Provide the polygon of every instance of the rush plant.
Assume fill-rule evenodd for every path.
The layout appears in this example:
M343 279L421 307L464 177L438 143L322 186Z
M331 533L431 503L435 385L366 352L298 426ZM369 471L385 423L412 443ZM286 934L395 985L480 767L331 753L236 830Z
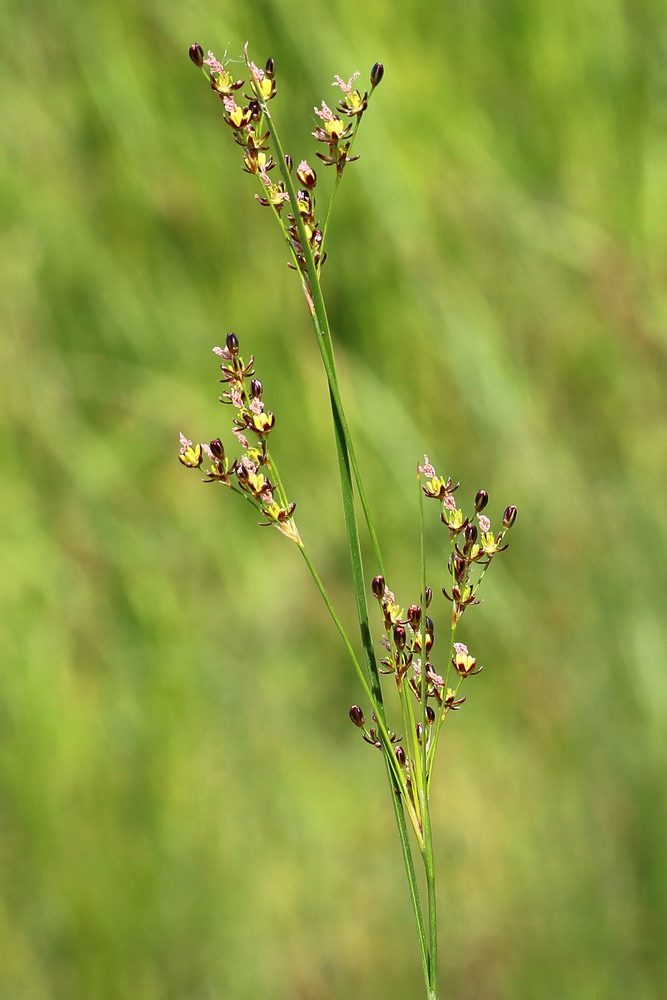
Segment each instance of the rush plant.
M431 779L445 721L467 701L462 685L483 669L458 635L459 622L469 608L480 603L479 587L493 559L508 547L507 535L516 518L516 507L508 505L495 532L486 513L488 494L480 488L469 505L458 505L458 483L439 475L426 456L416 469L421 545L421 572L412 603L402 606L388 585L384 562L339 388L333 340L319 276L327 259L327 228L335 196L348 165L359 158L353 151L361 123L385 70L379 62L372 67L366 89L356 85L359 72L346 80L335 76L336 102L333 109L324 101L314 111L313 137L319 146L316 156L332 177L323 212L318 202L321 187L315 168L303 158L296 165L283 148L273 110L278 87L272 58L260 70L244 51L248 82L237 80L225 61L193 44L189 57L202 72L220 107L222 124L238 148L244 171L255 179L257 201L274 215L302 289L327 378L360 638L356 644L342 623L317 572L295 520L295 503L289 499L269 444L277 421L264 398L264 385L256 374L254 357L242 357L238 336L229 332L224 345L212 348L220 360L223 389L220 401L231 409L234 458L220 438L196 445L182 434L179 458L184 466L202 471L205 482L222 484L257 509L264 525L276 527L299 550L346 649L361 686L365 707L354 704L348 714L365 742L378 750L383 760L414 912L427 1000L437 1000L439 994L436 879L430 810ZM424 498L436 504L449 554L445 581L438 581L440 612L430 610L433 592L427 584L427 562L424 541ZM357 511L358 500L376 564L370 576L364 569ZM368 596L375 600L379 614L379 643L373 641ZM397 701L390 715L401 720L400 732L393 732L388 723L387 699ZM437 659L435 617L446 619ZM422 865L425 900L416 871Z

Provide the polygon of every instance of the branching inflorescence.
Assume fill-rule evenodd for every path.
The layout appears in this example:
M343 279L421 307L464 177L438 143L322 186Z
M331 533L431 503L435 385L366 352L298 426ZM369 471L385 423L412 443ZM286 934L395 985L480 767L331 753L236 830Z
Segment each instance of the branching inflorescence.
M363 655L360 659L337 614L307 552L294 520L295 504L289 501L267 444L277 419L264 403L262 382L255 376L254 357L244 362L235 333L228 333L224 347L215 347L225 388L219 400L233 409L232 432L243 453L230 461L220 438L195 445L181 433L180 463L201 470L207 483L219 482L245 498L261 515L263 525L272 525L297 545L349 654L369 704L370 726L360 705L352 705L348 714L366 742L379 749L384 758L417 926L427 1000L437 1000L437 918L434 857L430 818L429 795L435 755L445 718L463 706L462 683L483 669L457 634L458 622L469 607L480 603L478 590L491 561L508 546L506 537L516 518L516 506L507 507L496 535L485 512L489 496L479 489L467 515L457 504L453 480L439 477L427 458L417 467L421 520L421 577L418 601L402 609L385 581L383 560L339 390L332 338L319 276L326 259L326 233L332 205L346 166L360 157L351 154L362 118L385 71L379 62L372 67L367 91L356 88L357 72L346 81L337 75L332 84L340 92L334 110L324 101L314 109L315 127L310 135L323 147L315 154L334 174L323 223L316 200L317 172L302 158L295 171L292 158L284 153L269 105L278 92L272 58L260 70L245 53L249 90L238 103L244 86L211 51L206 58L200 45L190 47L190 59L201 69L222 106L222 118L242 152L243 170L257 179L259 204L273 211L289 250L289 266L298 272L328 381L340 475L343 506ZM441 666L434 662L435 624L429 613L433 594L426 582L423 497L439 501L440 518L449 536L448 576L441 590L450 608L445 627L447 638ZM374 552L377 572L371 583L364 573L355 503L359 499ZM387 722L382 676L393 677L403 734L392 732ZM371 638L367 601L369 589L378 604L383 624L380 659ZM428 903L422 907L406 814L424 867Z

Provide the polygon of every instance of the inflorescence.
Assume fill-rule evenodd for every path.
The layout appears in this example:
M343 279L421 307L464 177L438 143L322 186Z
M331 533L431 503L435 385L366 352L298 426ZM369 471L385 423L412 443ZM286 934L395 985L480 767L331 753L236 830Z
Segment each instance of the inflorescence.
M240 355L238 339L234 333L229 333L224 347L214 347L212 351L223 360L220 366L223 376L219 381L228 387L218 399L234 408L233 433L244 452L240 458L229 461L219 437L207 443L194 444L181 433L180 442L179 461L188 468L200 468L205 474L204 482L219 482L239 492L255 506L266 519L262 524L275 526L290 540L301 543L293 516L296 504L287 502L281 484L270 479L273 467L268 447L268 437L275 425L275 415L264 407L262 382L255 376L253 356L246 364Z
M272 137L269 125L270 114L267 105L277 94L274 59L269 58L263 70L248 58L246 46L245 59L249 75L249 92L243 95L247 103L237 104L238 93L244 86L244 80L236 80L225 65L210 51L205 59L201 45L196 44L190 47L190 59L202 69L223 106L223 119L232 131L234 140L243 150L243 170L259 179L262 191L255 196L261 205L272 209L280 219L294 258L289 265L301 272L307 285L307 266L303 240L307 241L315 267L319 270L327 257L323 247L326 223L322 226L318 220L315 193L317 174L304 158L300 161L295 172L299 187L297 197L299 218L290 210L290 194L285 179L272 179L271 174L279 163L280 151L271 148ZM346 165L360 157L350 155L353 142L362 117L368 106L369 96L382 79L384 72L382 64L376 63L369 74L370 91L362 92L354 87L358 71L346 82L338 74L331 85L338 88L341 95L334 111L324 102L313 110L317 120L312 136L325 148L325 152L317 151L316 156L327 166L335 166L338 181L342 176ZM282 158L290 173L294 173L292 157L283 154Z
M483 669L464 643L455 640L458 622L468 607L482 603L477 595L481 581L493 558L508 547L506 536L517 516L516 506L510 506L504 511L501 530L496 534L491 530L491 520L483 513L488 503L488 493L480 489L475 496L471 516L466 516L458 506L454 494L460 485L438 476L425 455L423 465L417 466L424 497L441 501L440 520L449 529L450 557L447 564L450 580L449 587L442 587L442 593L452 607L450 625L448 660L444 671L438 672L431 661L435 638L434 622L425 612L431 604L432 590L427 586L422 604L412 604L405 610L398 605L394 594L380 574L373 579L371 588L383 617L384 633L380 641L386 653L380 661L382 674L393 675L402 703L404 724L412 726L415 751L425 745L428 779L440 727L448 713L460 709L467 697L458 697L461 684L467 678L479 674ZM383 745L375 728L366 729L363 710L355 704L349 711L350 719L362 732L365 741L379 748ZM394 752L398 763L407 773L408 792L413 795L410 774L417 762L401 745L395 745ZM416 703L418 710L414 711L405 696L406 691ZM401 744L402 738L391 733L391 744Z

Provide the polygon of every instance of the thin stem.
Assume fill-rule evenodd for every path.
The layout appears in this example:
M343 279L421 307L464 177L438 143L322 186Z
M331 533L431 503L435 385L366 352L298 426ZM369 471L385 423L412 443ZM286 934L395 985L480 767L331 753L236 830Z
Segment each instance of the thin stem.
M357 490L373 547L379 572L384 574L384 567L378 540L362 480L360 470L339 391L330 328L320 284L318 270L315 265L300 211L294 181L285 161L285 157L277 130L265 102L260 102L275 149L277 162L290 199L290 203L303 252L309 285L305 287L311 316L327 379L332 400L332 408L337 411L342 435L348 452Z
M326 239L328 224L334 200L342 179L343 171L336 170L336 178L328 204L322 231L321 251L323 251ZM356 116L348 150L348 155L351 153L357 136L363 114ZM374 92L375 88L372 84L368 97L368 104Z
M362 556L354 503L353 477L361 503L379 570L384 575L382 556L366 496L339 390L329 323L318 274L301 215L293 179L287 167L281 143L265 101L259 100L274 146L277 160L289 198L306 266L308 284L302 278L312 320L329 387L341 484L344 515L352 565L352 572L361 637L370 678L370 690L356 657L355 663L371 701L376 707L377 724L382 734L388 776L416 921L427 993L433 998L432 962L426 937L422 910L402 804L399 793L403 777L396 774L397 762L390 743L385 743L386 726L381 682L370 631ZM302 552L320 592L343 637L344 632L310 560L302 546ZM425 847L419 826L411 814L421 851ZM404 799L410 812L410 801L404 792ZM352 650L348 639L345 644Z
M408 795L403 776L398 765L390 743L389 737L381 717L376 713L380 730L385 739L385 759L390 785L392 789L392 803L399 834L411 899L416 922L423 968L427 990L429 986L429 954L421 901L407 828L401 795L407 800ZM299 548L319 592L352 660L363 687L372 705L373 698L366 678L347 635L305 547L302 544Z
M429 970L430 990L429 999L437 996L438 950L436 884L429 796L430 776L428 766L428 727L427 716L428 664L426 617L426 564L424 506L419 470L417 480L419 496L420 526L420 559L422 602L421 631L422 656L421 679L422 732L421 751L421 777L420 788L422 825L424 836L423 858L427 891L429 938Z

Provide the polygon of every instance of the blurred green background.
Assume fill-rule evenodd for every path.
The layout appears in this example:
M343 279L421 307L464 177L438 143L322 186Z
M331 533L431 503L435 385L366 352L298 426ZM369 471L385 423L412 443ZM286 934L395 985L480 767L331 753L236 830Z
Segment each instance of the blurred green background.
M257 0L252 4L9 1L4 5L6 52L0 68L3 110L0 387L3 415L0 736L0 995L3 1000L323 1000L421 997L420 969L398 846L378 755L361 743L346 714L359 695L355 678L295 549L234 497L176 462L179 430L198 440L229 432L211 348L233 329L256 361L278 423L272 444L318 567L351 630L354 619L325 385L299 290L271 216L258 206L216 102L186 56L190 42L237 56L248 37L258 62L275 58L280 92L273 108L294 158L313 157L312 106L333 96L330 80L384 60L387 72L359 134L360 161L347 173L332 222L325 282L347 403L386 554L390 586L409 604L418 588L418 524L413 465L424 452L469 495L485 486L496 519L509 502L520 507L511 550L489 573L483 607L467 614L460 634L487 668L449 728L433 796L440 879L443 996L452 1000L658 1000L667 991L667 670L666 665L667 277L667 12L658 0L449 0L445 3ZM443 585L446 540L433 505L428 537L433 588ZM436 627L448 614L435 598Z

